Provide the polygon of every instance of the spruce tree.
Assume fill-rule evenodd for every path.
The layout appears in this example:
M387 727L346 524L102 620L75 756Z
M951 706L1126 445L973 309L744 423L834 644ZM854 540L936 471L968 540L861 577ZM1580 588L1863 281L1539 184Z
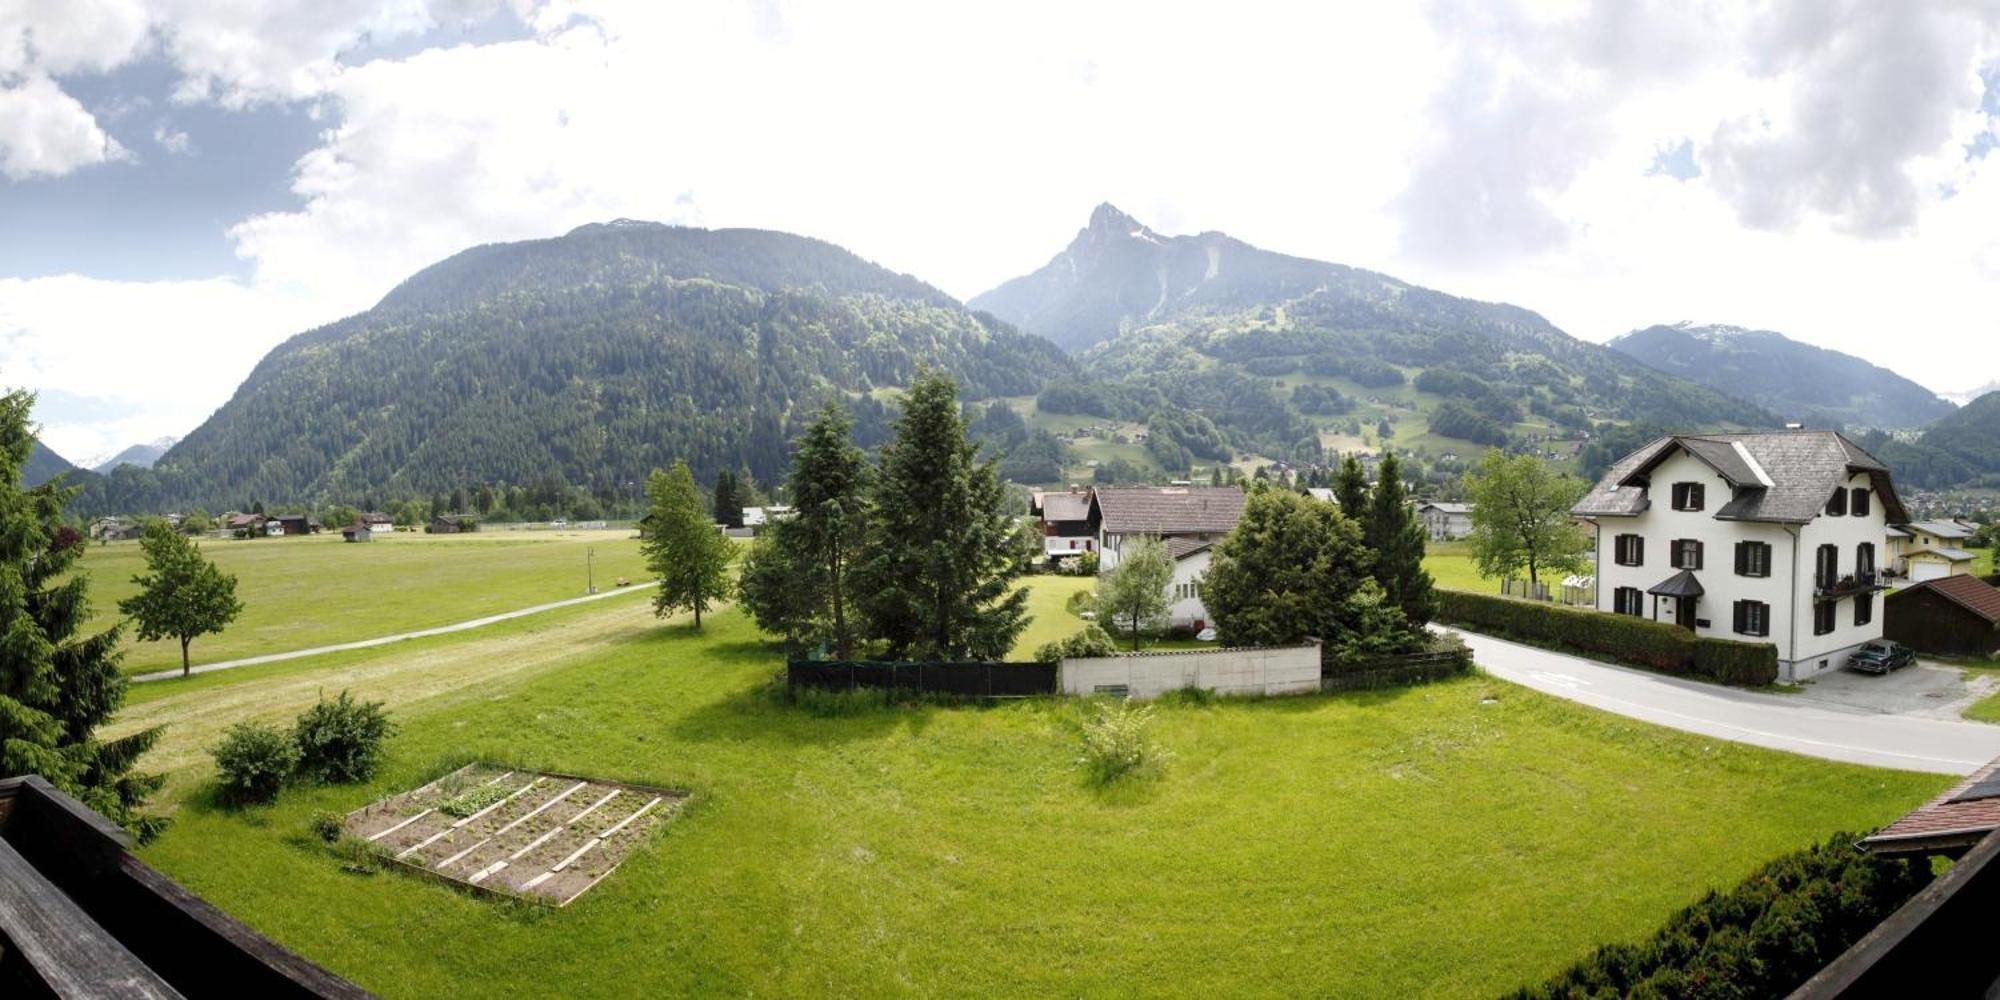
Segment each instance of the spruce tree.
M1365 476L1357 459L1351 454L1344 458L1333 487L1336 501L1342 513L1358 523L1364 519L1368 504L1368 488Z
M21 471L32 451L32 394L16 392L0 396L0 776L36 773L145 840L156 834L165 822L137 811L162 779L131 771L137 759L157 739L157 728L102 742L93 733L122 706L127 683L118 670L120 626L92 635L78 635L79 625L89 617L87 573L71 572L84 551L84 536L62 522L63 509L75 491L57 480L28 490L21 487Z
M1014 526L993 461L979 462L956 403L956 385L946 376L926 372L918 377L905 396L892 441L883 447L880 470L873 483L866 561L856 583L871 637L886 642L891 659L907 656L940 660L997 659L1005 656L1026 624L1026 591L1013 586L1021 567L1013 543Z
M670 472L654 471L647 483L650 511L641 531L641 549L648 566L659 581L654 601L655 614L662 618L684 608L693 612L694 626L699 630L703 612L728 594L729 586L728 567L734 556L734 544L719 531L703 510L702 498L685 460L677 460Z
M735 488L735 476L731 470L725 468L717 472L712 500L713 518L714 522L731 528L741 528L743 524L743 508Z
M838 402L829 401L804 432L795 452L789 485L799 531L792 535L803 549L794 562L812 569L798 581L800 586L812 588L817 595L814 603L825 616L825 634L837 658L848 659L856 636L852 621L852 572L866 536L869 468L862 452L852 444L850 420Z
M1373 574L1383 590L1386 600L1400 608L1411 626L1420 627L1430 621L1436 610L1436 597L1431 578L1423 566L1427 536L1410 507L1400 471L1400 465L1393 452L1385 452L1369 508L1363 521L1364 541L1375 554Z
M1364 586L1372 589L1371 559L1356 522L1328 506L1278 488L1254 485L1238 523L1216 548L1202 585L1202 598L1225 644L1237 646L1294 644L1312 636L1336 647L1352 642L1367 624Z

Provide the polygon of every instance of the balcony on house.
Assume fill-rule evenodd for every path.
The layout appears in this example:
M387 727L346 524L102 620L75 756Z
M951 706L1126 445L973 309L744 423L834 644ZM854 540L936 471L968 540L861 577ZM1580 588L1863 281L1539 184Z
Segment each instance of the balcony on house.
M1822 573L1815 576L1815 595L1822 598L1837 598L1860 593L1868 593L1888 588L1881 574L1874 571L1865 571L1838 575Z

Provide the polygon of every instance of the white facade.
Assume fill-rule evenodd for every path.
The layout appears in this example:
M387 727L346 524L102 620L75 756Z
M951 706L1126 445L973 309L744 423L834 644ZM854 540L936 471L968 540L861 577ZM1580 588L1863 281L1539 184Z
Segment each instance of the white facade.
M1693 604L1693 630L1700 636L1776 644L1782 679L1800 680L1841 665L1854 646L1882 636L1882 595L1858 581L1843 588L1837 582L1856 573L1862 545L1872 545L1877 574L1888 567L1887 521L1868 474L1852 474L1845 479L1843 489L1869 491L1867 515L1821 513L1803 525L1716 519L1716 511L1732 497L1732 486L1709 465L1680 449L1649 471L1648 509L1634 516L1592 516L1597 536L1598 610L1617 613L1622 589L1640 593L1639 614L1653 620L1683 625L1680 601L1646 593L1682 571L1672 561L1676 541L1700 542L1702 561L1693 571L1704 592ZM1738 542L1760 542L1769 546L1769 576L1752 576L1737 573L1736 548ZM1738 633L1734 616L1737 601L1761 602L1768 610L1764 635ZM1818 549L1831 544L1836 557L1835 596L1822 602L1816 576ZM1674 510L1672 489L1675 483L1700 483L1705 494L1701 510ZM1639 565L1620 565L1621 534L1642 538ZM1832 603L1832 630L1816 635L1815 606ZM1868 622L1856 624L1857 606L1869 605Z
M1211 561L1212 549L1205 548L1175 561L1172 582L1169 587L1169 616L1171 624L1189 626L1209 624L1209 617L1201 596L1202 583Z

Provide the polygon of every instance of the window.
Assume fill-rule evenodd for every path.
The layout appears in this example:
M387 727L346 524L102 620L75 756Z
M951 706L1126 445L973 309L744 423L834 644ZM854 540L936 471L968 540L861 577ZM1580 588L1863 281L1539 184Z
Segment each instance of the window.
M1642 593L1639 589L1632 587L1619 587L1614 590L1614 613L1636 616L1644 616L1643 608L1644 598Z
M1174 600L1181 600L1193 599L1199 597L1199 587L1198 582L1187 582L1174 585Z
M1816 584L1821 589L1830 589L1838 582L1838 546L1830 544L1818 546L1816 554Z
M1750 577L1766 577L1770 576L1771 554L1771 546L1767 543L1751 541L1743 541L1735 544L1735 571L1738 575Z
M1627 566L1643 566L1644 536L1632 534L1620 534L1614 538L1614 557L1616 564Z
M1835 615L1836 605L1832 602L1821 602L1814 605L1814 623L1813 627L1815 635L1825 635L1831 633L1835 627Z
M1865 581L1873 576L1875 569L1875 546L1871 543L1864 543L1857 545L1857 554L1855 570L1856 575Z
M1874 595L1870 593L1862 593L1855 596L1854 600L1855 604L1853 621L1855 626L1864 626L1870 624L1872 620L1873 602Z
M1753 636L1769 636L1769 606L1764 602L1740 600L1734 603L1734 633Z
M1853 488L1850 494L1850 506L1849 511L1852 516L1867 517L1870 513L1870 490L1863 488Z
M1673 542L1671 552L1671 566L1679 569L1698 570L1702 569L1703 543L1697 540L1687 539L1678 539Z
M1843 488L1834 491L1825 508L1825 513L1829 516L1844 516L1847 512L1848 491Z
M1673 483L1672 490L1672 507L1678 511L1699 511L1704 509L1705 484L1692 482Z

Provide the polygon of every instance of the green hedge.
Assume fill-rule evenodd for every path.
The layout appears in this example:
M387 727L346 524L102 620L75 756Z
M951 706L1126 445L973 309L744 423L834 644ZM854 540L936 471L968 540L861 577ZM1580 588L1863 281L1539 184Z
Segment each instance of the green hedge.
M1774 682L1778 676L1776 646L1697 637L1686 629L1641 618L1496 596L1454 591L1439 591L1438 621L1537 643L1549 643L1671 675L1699 677L1733 685L1756 686Z
M1883 859L1858 851L1852 846L1858 835L1841 833L1819 845L1775 858L1727 892L1714 892L1670 918L1650 939L1638 944L1609 944L1549 981L1513 994L1519 1000L1631 997L1780 997L1796 989L1931 882L1928 859ZM1920 984L1912 984L1913 995L1923 993Z
M1380 657L1360 662L1338 662L1331 659L1323 660L1321 688L1323 692L1370 690L1432 682L1469 674L1474 666L1470 650L1457 636L1446 634L1431 637L1422 651L1404 655Z

